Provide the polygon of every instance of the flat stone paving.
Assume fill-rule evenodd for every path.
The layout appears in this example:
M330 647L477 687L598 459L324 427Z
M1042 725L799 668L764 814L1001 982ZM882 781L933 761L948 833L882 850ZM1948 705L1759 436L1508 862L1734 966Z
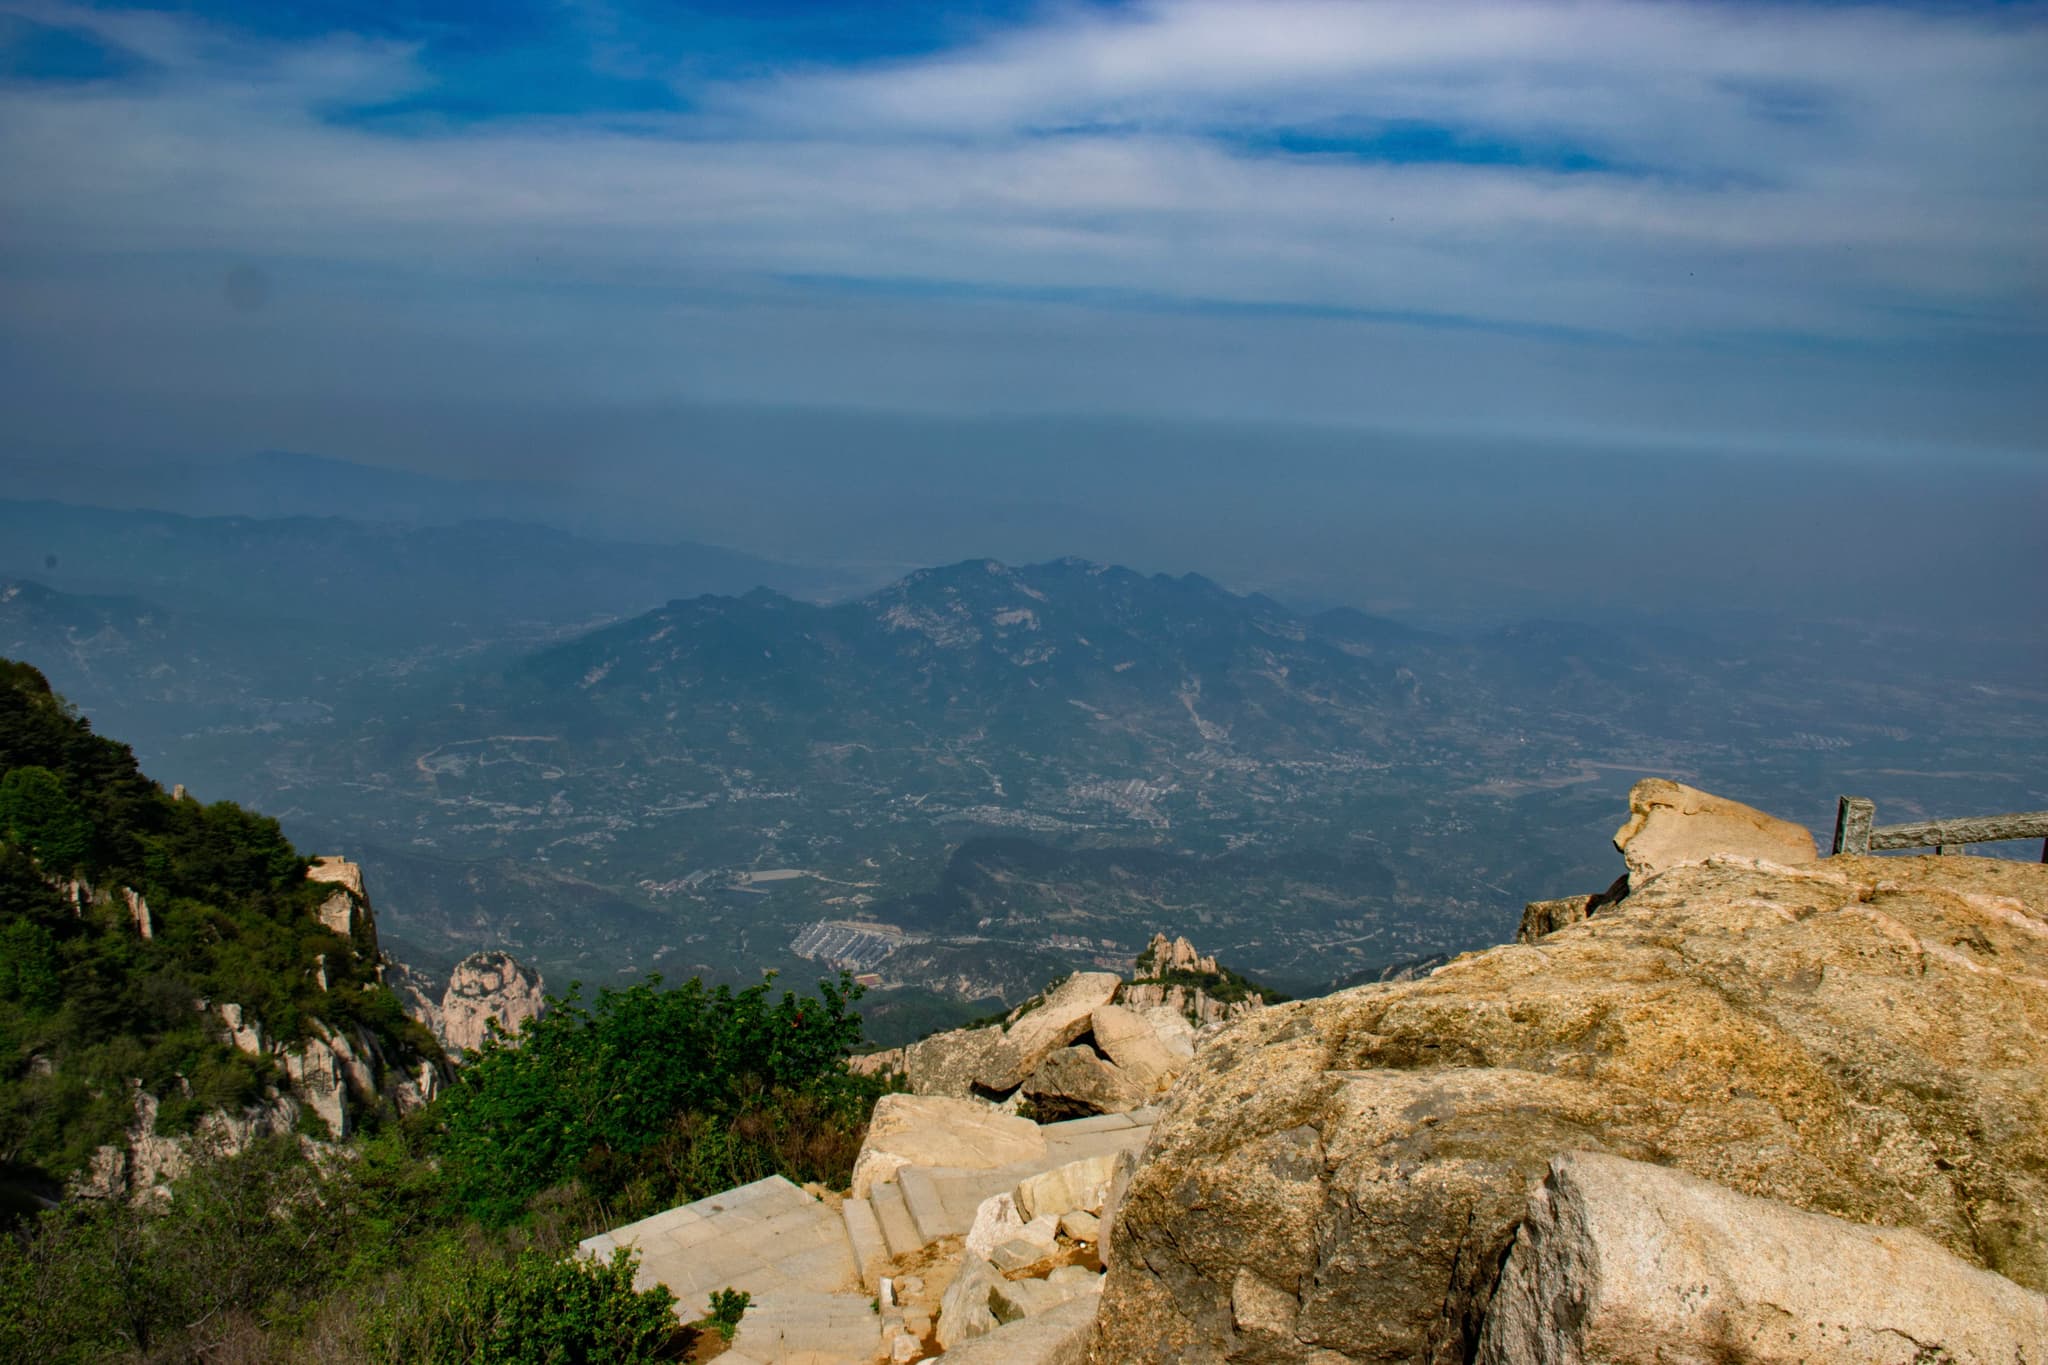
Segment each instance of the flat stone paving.
M758 1298L773 1292L831 1293L858 1289L859 1273L840 1213L778 1175L664 1212L580 1242L578 1252L606 1259L618 1245L636 1248L642 1257L636 1282L642 1287L665 1283L678 1298L678 1311L689 1321L703 1315L711 1291L727 1287L745 1290Z

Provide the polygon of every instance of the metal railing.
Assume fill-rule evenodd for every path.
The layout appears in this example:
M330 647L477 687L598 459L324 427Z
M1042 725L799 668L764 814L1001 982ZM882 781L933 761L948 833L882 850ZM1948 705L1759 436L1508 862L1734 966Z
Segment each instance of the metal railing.
M1844 796L1839 799L1833 853L1866 854L1874 851L1932 847L1939 854L1960 854L1971 844L2040 838L2044 840L2042 861L2048 864L2048 811L1913 822L1886 826L1875 826L1875 802L1865 798Z

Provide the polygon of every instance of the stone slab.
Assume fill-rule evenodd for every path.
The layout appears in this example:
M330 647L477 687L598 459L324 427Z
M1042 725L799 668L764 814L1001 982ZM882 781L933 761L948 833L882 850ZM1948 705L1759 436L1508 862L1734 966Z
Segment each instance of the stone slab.
M800 1290L782 1290L759 1294L743 1315L731 1349L721 1358L733 1359L735 1355L767 1365L863 1365L874 1358L880 1347L881 1320L867 1297L855 1294L826 1294Z
M1089 1340L1101 1300L1100 1292L1087 1292L950 1348L943 1357L950 1365L1085 1365Z
M840 1211L848 1241L852 1247L862 1286L870 1292L874 1292L891 1257L887 1242L872 1204L866 1199L848 1198L842 1203Z
M888 1183L874 1186L870 1195L870 1202L885 1238L892 1258L907 1255L925 1245L910 1216L899 1185Z
M1724 1361L1744 1365L2009 1365L2048 1362L2048 1298L1961 1260L1919 1233L1857 1224L1740 1193L1681 1171L1603 1154L1571 1153L1552 1160L1547 1178L1533 1196L1491 1303L1479 1354L1480 1365L1539 1365L1558 1360Z
M597 1235L579 1244L578 1254L607 1258L615 1247L631 1247L641 1254L635 1283L644 1288L663 1283L678 1298L678 1314L686 1321L702 1315L712 1290L735 1287L756 1296L853 1290L860 1282L860 1269L841 1214L781 1177L772 1177Z

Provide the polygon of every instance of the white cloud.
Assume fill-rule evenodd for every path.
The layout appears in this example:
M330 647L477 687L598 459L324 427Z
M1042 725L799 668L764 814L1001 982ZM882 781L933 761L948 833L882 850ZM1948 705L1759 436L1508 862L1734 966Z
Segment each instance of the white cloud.
M2048 118L2048 25L2020 20L1870 9L1480 0L1459 4L1199 0L1109 16L1065 10L963 49L861 70L803 70L691 89L696 114L387 128L334 115L432 87L416 49L344 36L297 44L258 41L183 19L38 4L21 12L89 30L154 62L150 76L97 86L17 85L0 91L0 247L90 291L94 260L181 256L256 259L332 279L428 279L441 289L641 292L650 317L692 291L754 291L786 302L779 278L829 276L1143 305L1237 304L1440 317L1521 331L1582 330L1661 346L1756 333L1895 347L1955 336L2042 338L2048 281L2048 168L2037 147ZM1388 122L1440 123L1498 143L1571 148L1620 168L1612 172L1251 154L1243 139L1295 127L1367 128ZM38 324L61 328L63 289L39 292Z

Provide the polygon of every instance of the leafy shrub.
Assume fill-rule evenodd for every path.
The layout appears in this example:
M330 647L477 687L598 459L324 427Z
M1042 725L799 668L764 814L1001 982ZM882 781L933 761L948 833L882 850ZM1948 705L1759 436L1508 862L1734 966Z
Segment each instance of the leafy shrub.
M530 1248L508 1261L481 1260L455 1244L429 1258L409 1275L410 1290L376 1314L369 1332L370 1359L402 1365L630 1365L662 1359L676 1332L673 1295L663 1286L634 1290L635 1254L621 1247L608 1262L561 1258Z
M745 1311L751 1304L751 1296L747 1291L733 1290L729 1287L712 1292L709 1298L708 1312L703 1321L716 1330L722 1339L729 1342L733 1339Z
M641 1200L692 1198L779 1171L804 1177L836 1178L847 1134L854 1148L878 1084L848 1075L842 1060L860 1036L860 1021L847 1007L860 990L843 974L838 984L821 983L815 999L788 992L773 1001L767 981L738 992L692 980L673 990L659 990L659 977L624 990L602 990L589 1009L572 993L526 1024L515 1045L495 1035L470 1060L440 1104L444 1130L439 1147L462 1205L487 1222L501 1223L517 1215L531 1197L549 1185L580 1176L606 1197L633 1189Z

